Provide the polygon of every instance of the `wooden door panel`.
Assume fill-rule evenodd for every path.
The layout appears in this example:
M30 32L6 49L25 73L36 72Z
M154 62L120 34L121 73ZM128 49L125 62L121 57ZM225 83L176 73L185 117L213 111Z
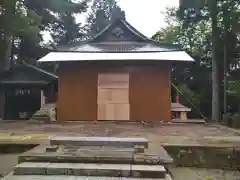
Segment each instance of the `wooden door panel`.
M112 73L109 73L105 74L99 74L98 77L98 87L101 88L128 88L129 86L129 74L120 74Z
M114 104L114 116L115 120L129 120L130 114L129 109L130 105L128 104Z
M99 74L98 79L98 120L129 120L129 74L112 73L108 73L106 74Z
M122 88L124 89L119 88L121 89L117 88L119 89L112 89L111 94L112 92L112 97L111 101L112 99L111 103L127 103L128 105L129 99L129 92L128 88Z
M98 91L98 103L105 103L113 101L112 100L112 93L111 89L109 89L99 88Z
M105 103L105 113L106 115L104 120L115 120L115 104L111 104L107 103L106 105Z

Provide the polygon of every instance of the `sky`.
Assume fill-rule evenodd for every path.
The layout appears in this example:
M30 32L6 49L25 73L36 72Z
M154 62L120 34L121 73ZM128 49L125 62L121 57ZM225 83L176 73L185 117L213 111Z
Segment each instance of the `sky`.
M126 20L134 27L143 34L148 37L150 37L156 33L160 28L166 26L166 25L164 21L164 17L163 13L165 9L167 6L171 7L180 5L179 4L179 0L118 0L118 3L122 9L123 10L125 11L126 15Z
M179 0L117 0L118 4L125 12L126 16L126 20L134 27L143 34L148 37L152 37L158 30L166 25L164 21L164 17L163 13L166 7L171 7L180 5L179 4ZM51 38L49 34L45 32L44 35L44 40L45 42L50 40ZM85 20L83 19L87 16L81 15L77 18L77 22L81 22Z

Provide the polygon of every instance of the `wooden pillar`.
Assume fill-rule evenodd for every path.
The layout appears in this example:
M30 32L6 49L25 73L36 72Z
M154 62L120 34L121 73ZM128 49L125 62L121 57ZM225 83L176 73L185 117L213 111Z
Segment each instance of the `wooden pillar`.
M44 95L44 90L41 90L41 105L42 107L45 103L46 105L46 99Z
M5 105L6 97L5 88L1 87L0 88L0 119L4 119L4 115Z
M178 92L176 95L176 103L180 103L180 97ZM175 112L175 117L176 119L180 118L180 113L179 112Z

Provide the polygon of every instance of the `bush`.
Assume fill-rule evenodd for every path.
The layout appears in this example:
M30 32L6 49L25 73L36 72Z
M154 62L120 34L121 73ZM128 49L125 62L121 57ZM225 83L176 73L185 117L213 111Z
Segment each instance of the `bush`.
M232 127L235 128L240 129L240 114L236 113L232 116Z
M231 126L232 124L232 117L231 113L226 113L222 115L222 123L227 126Z

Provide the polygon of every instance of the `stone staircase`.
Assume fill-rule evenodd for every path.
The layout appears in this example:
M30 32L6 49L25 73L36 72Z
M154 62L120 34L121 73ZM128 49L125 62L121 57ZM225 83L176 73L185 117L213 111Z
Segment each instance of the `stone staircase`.
M53 102L53 104L46 104L41 107L37 112L33 114L31 120L34 121L46 123L50 123L56 121L56 106Z
M116 180L120 180L124 179L129 180L148 180L152 179L161 180L172 180L171 176L168 174L164 163L172 163L171 158L168 159L164 158L166 162L154 161L160 163L154 163L148 159L149 156L143 150L139 151L139 148L144 149L148 149L148 141L144 138L121 138L99 137L56 137L50 140L50 145L41 145L19 156L19 163L8 176L4 177L3 180L21 180L40 179L53 180L51 179L80 180L104 180L109 179ZM153 160L158 157L152 157L149 159ZM160 157L157 159L161 159L164 157Z

